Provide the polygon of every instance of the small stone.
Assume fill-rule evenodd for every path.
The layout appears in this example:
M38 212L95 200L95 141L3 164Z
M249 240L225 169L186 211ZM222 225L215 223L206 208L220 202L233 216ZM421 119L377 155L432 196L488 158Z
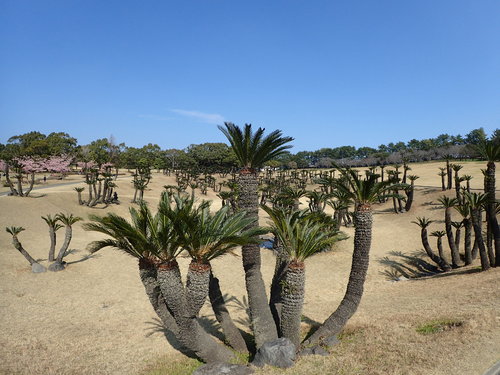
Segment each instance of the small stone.
M50 265L49 265L48 269L53 272L56 272L64 270L65 268L64 264L57 262L55 262Z
M247 375L255 373L250 367L242 365L223 363L219 362L212 363L206 364L200 367L193 372L193 375Z
M286 368L294 366L294 361L296 357L296 349L294 344L287 338L279 338L279 339L266 343L258 350L252 363L254 365L258 367L262 367L267 364L275 367Z
M31 267L33 273L41 273L46 272L47 269L42 265L36 262L32 264Z

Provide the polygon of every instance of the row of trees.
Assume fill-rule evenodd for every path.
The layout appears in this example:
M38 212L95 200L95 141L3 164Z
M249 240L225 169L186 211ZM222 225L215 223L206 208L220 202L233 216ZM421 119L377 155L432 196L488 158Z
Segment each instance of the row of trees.
M123 143L117 144L113 137L98 139L86 145L78 145L75 138L66 133L60 132L47 135L35 131L9 138L6 144L0 144L0 160L10 161L16 158L27 158L42 159L51 156L68 155L81 162L95 162L99 167L103 164L110 163L117 167L132 169L141 168L170 169L195 169L205 172L212 172L237 168L237 157L229 146L224 143L206 143L188 146L185 150L173 149L162 150L160 146L151 143L140 148L128 147ZM483 128L473 130L464 136L443 134L436 137L422 140L413 139L407 142L399 142L381 145L377 148L345 146L333 148L324 148L314 151L301 151L294 154L287 151L265 163L271 166L289 168L330 167L333 163L348 166L359 166L401 163L405 159L416 161L439 159L451 154L454 158L477 156L471 145L477 145L488 138ZM496 129L489 138L500 143L500 130Z

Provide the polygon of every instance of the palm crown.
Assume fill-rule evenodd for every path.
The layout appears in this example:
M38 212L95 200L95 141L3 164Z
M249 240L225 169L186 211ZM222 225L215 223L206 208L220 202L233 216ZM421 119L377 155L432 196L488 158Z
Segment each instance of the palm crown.
M259 128L253 133L251 124L246 124L243 130L238 126L227 121L223 126L217 126L228 139L242 168L259 168L267 161L282 154L292 146L287 144L294 139L291 137L283 137L281 130L276 130L265 136L264 135L265 128Z

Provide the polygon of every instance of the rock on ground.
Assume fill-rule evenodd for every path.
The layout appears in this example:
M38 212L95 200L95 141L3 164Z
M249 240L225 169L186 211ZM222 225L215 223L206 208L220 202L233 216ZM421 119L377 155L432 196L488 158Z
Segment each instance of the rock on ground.
M215 362L217 363L212 363L204 365L200 367L193 372L193 375L247 375L255 373L251 368L246 366L219 362Z
M293 367L296 356L296 349L294 344L287 338L279 338L277 340L265 343L257 352L253 361L252 364L259 367L262 367L267 364L273 366L283 368Z

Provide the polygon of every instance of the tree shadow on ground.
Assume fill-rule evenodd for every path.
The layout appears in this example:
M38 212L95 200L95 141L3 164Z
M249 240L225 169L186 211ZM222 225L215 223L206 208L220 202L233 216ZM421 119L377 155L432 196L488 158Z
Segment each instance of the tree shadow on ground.
M416 279L424 277L433 276L441 272L438 267L430 263L422 257L427 255L421 250L420 250L410 254L406 254L399 251L391 251L388 256L378 259L379 263L387 267L387 269L379 272L382 275L391 281L398 281L404 278L409 279Z

